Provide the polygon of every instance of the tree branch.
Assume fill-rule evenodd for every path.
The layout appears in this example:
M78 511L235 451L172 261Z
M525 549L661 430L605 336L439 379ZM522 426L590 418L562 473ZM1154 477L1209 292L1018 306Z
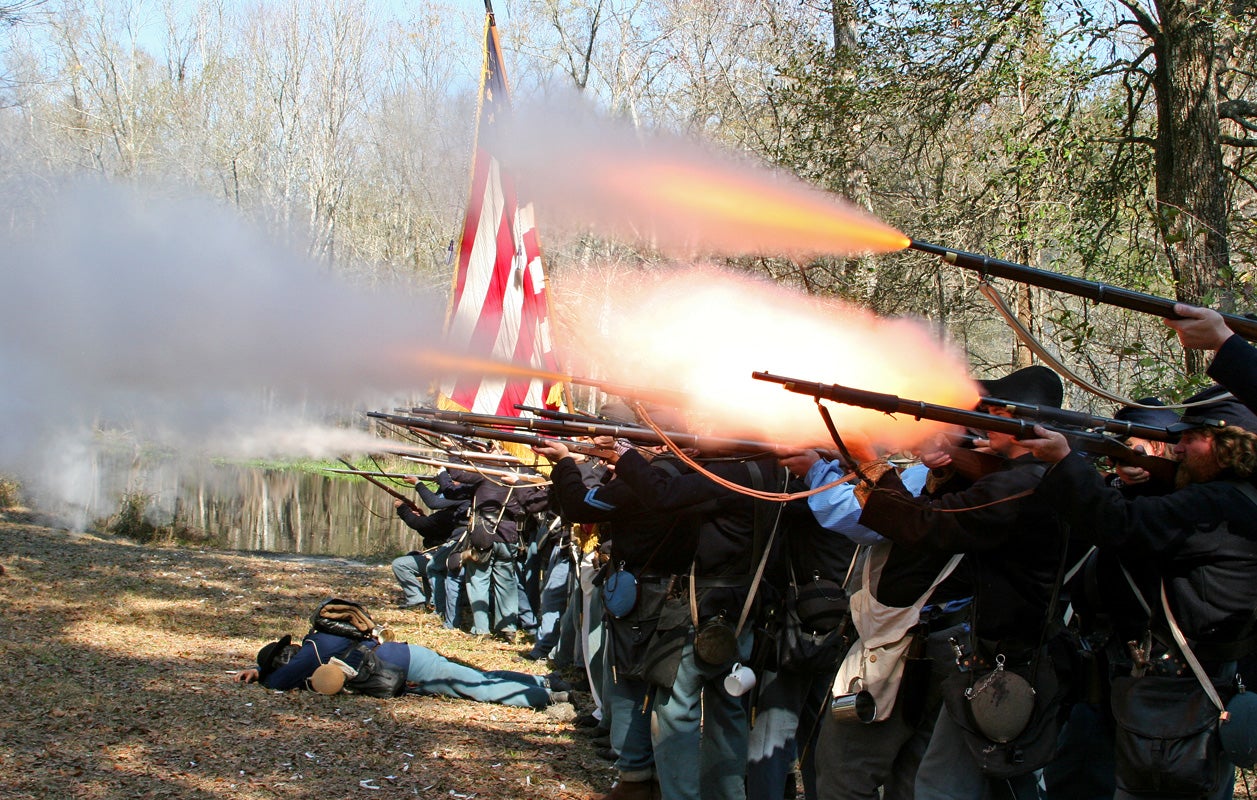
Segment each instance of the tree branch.
M1225 119L1231 119L1243 123L1243 118L1252 117L1257 117L1257 103L1247 100L1238 99L1236 100L1228 100L1218 104L1218 113L1220 118Z
M1228 136L1220 136L1219 140L1221 144L1237 147L1245 148L1250 147L1257 147L1257 138L1240 138Z
M1159 32L1159 24L1143 7L1133 0L1118 0L1135 18L1137 24L1149 38L1155 39Z

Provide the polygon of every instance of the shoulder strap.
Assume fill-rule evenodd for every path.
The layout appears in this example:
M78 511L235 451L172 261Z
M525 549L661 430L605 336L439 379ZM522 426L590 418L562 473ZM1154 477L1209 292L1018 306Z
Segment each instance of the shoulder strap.
M919 610L925 606L935 590L954 570L964 557L964 553L957 553L952 556L931 584L914 605Z
M1173 637L1205 693L1220 712L1220 720L1225 721L1228 717L1225 706L1208 676L1206 675L1202 666L1189 646L1170 609L1164 579L1160 583L1160 597L1162 606Z

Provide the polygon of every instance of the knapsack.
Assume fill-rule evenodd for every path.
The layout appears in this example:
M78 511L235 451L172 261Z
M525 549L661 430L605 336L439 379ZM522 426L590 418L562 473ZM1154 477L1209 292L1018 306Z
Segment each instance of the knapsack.
M391 630L374 622L366 608L357 602L332 597L325 600L319 605L311 618L311 624L314 630L355 640L374 639L384 641L391 640Z
M337 657L356 671L355 675L347 678L343 687L346 692L384 698L400 696L406 689L406 673L398 667L380 658L373 648L364 643L360 642Z

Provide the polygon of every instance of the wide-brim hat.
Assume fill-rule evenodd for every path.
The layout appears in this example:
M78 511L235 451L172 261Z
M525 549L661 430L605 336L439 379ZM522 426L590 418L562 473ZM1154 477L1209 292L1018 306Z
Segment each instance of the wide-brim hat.
M1063 401L1063 385L1059 376L1049 368L1037 364L1016 371L999 379L980 380L983 397L1006 400L1023 404L1060 408Z
M1176 430L1182 431L1205 427L1237 427L1257 434L1257 414L1233 397L1226 397L1213 402L1209 402L1204 405L1186 409L1179 423L1175 426ZM1184 404L1191 404L1209 400L1227 394L1227 389L1215 383L1206 389L1186 399Z
M267 644L258 651L257 662L259 673L259 679L264 679L276 669L275 660L277 655L290 645L292 640L291 635L286 635L275 641Z
M1180 422L1179 414L1171 409L1167 408L1162 400L1156 397L1147 397L1135 401L1138 405L1123 406L1113 414L1114 419L1140 425L1155 427L1169 427ZM1156 406L1151 409L1145 406Z

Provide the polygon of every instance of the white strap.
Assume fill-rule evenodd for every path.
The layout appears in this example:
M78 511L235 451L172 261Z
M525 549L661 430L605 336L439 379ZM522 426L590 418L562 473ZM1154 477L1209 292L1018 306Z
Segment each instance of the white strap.
M1122 405L1143 408L1190 409L1200 406L1214 403L1220 400L1234 398L1230 392L1193 403L1173 404L1162 406L1148 406L1110 392L1084 379L1049 352L1020 321L1014 314L1003 297L988 281L982 279L979 283L979 290L990 302L1021 342L1052 369L1089 393Z
M953 555L938 574L931 585L924 592L912 606L919 612L928 602L933 592L954 570L963 558L964 553L958 553ZM874 557L881 555L878 571L878 583L880 584L881 571L884 567L889 555L890 548L888 547L883 551L879 553L877 549L872 549L864 564L864 582L862 590L868 592L871 599L878 603L873 597L876 588L870 582L870 563Z
M1170 609L1163 578L1160 584L1160 594L1162 606L1173 637L1200 684L1211 701L1220 712L1220 719L1225 721L1228 717L1225 707L1210 679L1204 672L1203 668L1190 648Z

